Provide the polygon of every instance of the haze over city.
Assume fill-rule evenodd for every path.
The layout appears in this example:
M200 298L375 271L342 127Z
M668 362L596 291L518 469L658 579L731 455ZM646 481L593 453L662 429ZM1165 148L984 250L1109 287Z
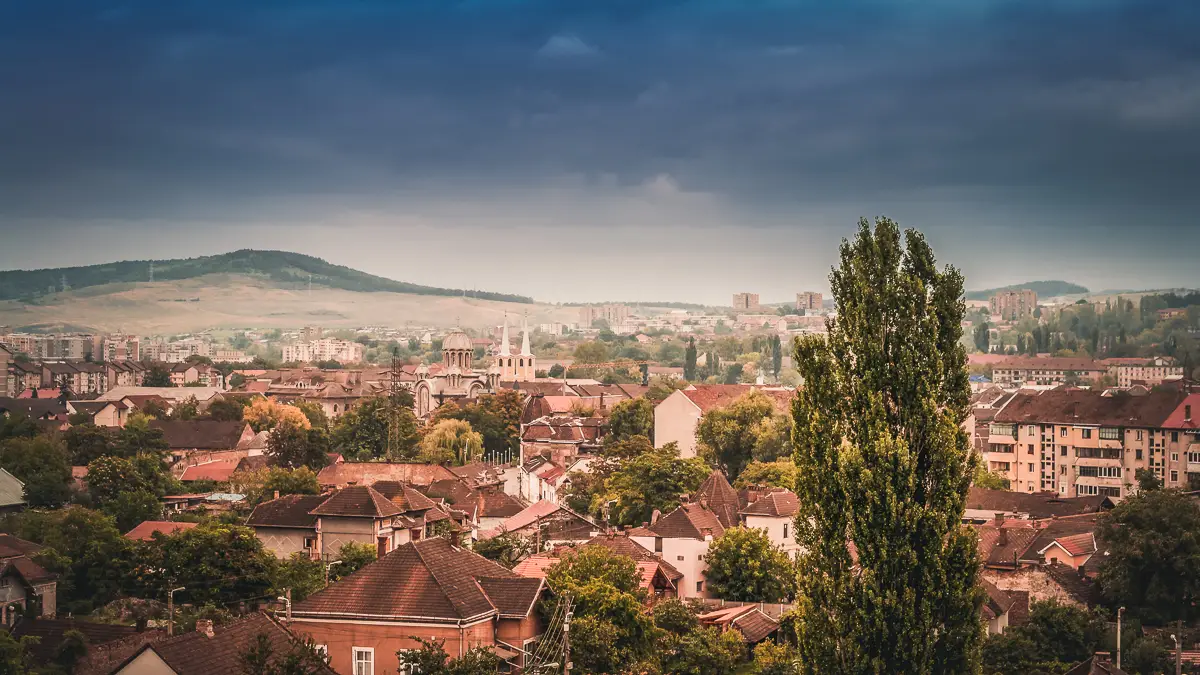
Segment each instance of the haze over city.
M0 9L0 207L0 268L30 268L210 254L250 247L298 251L397 280L529 295L543 301L668 300L725 303L732 290L755 288L766 302L787 301L798 288L825 288L839 239L852 233L857 217L883 213L925 232L942 260L961 266L971 289L1056 277L1100 289L1195 286L1194 247L1171 244L1195 239L1200 150L1200 56L1195 37L1200 8L1187 1L986 1L974 2L537 2L5 3Z

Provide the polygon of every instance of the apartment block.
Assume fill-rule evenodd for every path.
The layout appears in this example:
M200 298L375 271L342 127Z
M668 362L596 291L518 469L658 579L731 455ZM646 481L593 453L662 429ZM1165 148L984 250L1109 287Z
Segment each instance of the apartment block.
M821 311L823 303L823 296L820 292L805 292L797 293L796 298L796 308L799 310L812 311Z
M1183 378L1184 368L1173 360L1165 357L1156 357L1151 359L1111 359L1105 362L1109 369L1109 374L1113 376L1119 387L1127 388L1138 384L1150 387L1161 385L1167 380Z
M760 309L759 294L753 293L737 293L732 295L732 302L734 310L741 310L756 311Z
M626 324L630 315L630 310L627 305L619 304L606 304L602 305L587 305L580 308L580 326L585 328L590 327L596 320L604 320L611 327Z
M308 342L282 346L284 362L298 362L335 361L342 363L357 363L363 361L363 345L356 342L333 338L326 338Z
M1006 320L1015 320L1025 316L1031 316L1037 306L1037 297L1036 292L1026 289L1013 291L1002 291L991 297L989 301L990 313L999 315Z
M1085 358L1049 357L1031 357L1013 356L993 365L992 383L1004 386L1080 384L1096 383L1108 373L1108 368L1105 364Z
M1197 428L1191 418L1191 410L1200 400L1200 395L1187 395L1179 391L1156 391L1140 395L1125 393L1111 394L1087 390L1049 390L1036 393L1018 392L993 416L982 455L988 469L1010 480L1011 489L1020 492L1052 492L1069 497L1098 495L1122 498L1137 490L1136 472L1140 469L1152 470L1168 487L1188 486L1190 472L1200 479L1200 446L1197 441Z

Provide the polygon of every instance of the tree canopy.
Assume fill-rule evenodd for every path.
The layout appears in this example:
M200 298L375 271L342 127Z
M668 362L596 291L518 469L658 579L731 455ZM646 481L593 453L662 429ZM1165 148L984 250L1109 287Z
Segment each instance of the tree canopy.
M759 529L740 526L725 530L725 534L712 542L706 555L708 568L705 574L709 591L716 597L726 600L749 602L780 602L794 595L796 570L793 562L783 550L773 545L765 531Z

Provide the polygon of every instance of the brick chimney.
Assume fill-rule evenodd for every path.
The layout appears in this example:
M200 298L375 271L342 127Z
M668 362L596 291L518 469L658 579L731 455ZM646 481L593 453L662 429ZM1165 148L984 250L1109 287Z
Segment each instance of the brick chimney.
M1000 526L998 534L997 545L1004 546L1008 544L1008 536L1007 529Z
M652 513L650 524L656 524L658 520L661 516L661 510L655 509Z
M994 514L995 522L995 526L1001 527L1005 524L1006 514L1003 512L997 512Z
M198 619L196 622L196 631L210 638L214 637L213 623L212 620L206 619Z

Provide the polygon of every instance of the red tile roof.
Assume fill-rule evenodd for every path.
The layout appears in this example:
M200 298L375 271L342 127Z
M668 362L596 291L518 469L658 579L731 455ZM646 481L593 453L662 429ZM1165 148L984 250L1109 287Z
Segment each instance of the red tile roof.
M151 428L160 429L170 448L187 450L196 449L221 450L235 449L248 426L245 422L235 421L192 420L155 420L150 423Z
M1178 405L1163 423L1164 428L1182 430L1195 430L1200 429L1200 394L1188 394ZM1191 414L1189 419L1187 414L1189 405Z
M541 587L503 567L468 550L457 547L440 536L405 544L346 578L316 593L295 606L293 613L297 618L365 618L406 622L451 622L500 614L515 615L522 611L527 613ZM490 581L494 579L519 581Z
M661 518L649 528L655 535L670 538L687 538L704 540L706 532L716 539L724 533L725 529L716 515L711 511L698 504L684 504L675 510Z
M1094 391L1074 389L1056 389L1036 393L1020 392L994 417L994 422L1024 424L1029 423L1074 424L1125 427L1161 427L1177 407L1181 399L1179 392L1155 391L1137 397L1123 393L1108 395Z
M703 413L713 409L727 406L742 396L753 390L757 390L770 398L780 412L786 412L794 395L794 390L779 388L766 388L753 385L739 385L692 385L688 388L683 390L683 394L697 406Z
M693 501L702 504L715 514L723 527L728 528L734 527L739 523L738 513L740 501L737 493L732 487L723 473L719 470L714 470L703 482L693 497Z
M340 487L352 484L359 485L371 485L379 481L392 480L423 486L429 485L438 480L455 479L456 475L444 466L416 463L356 462L346 462L327 466L318 473L318 480L321 485Z
M741 511L741 514L774 517L792 517L798 512L798 500L796 495L789 491L774 491L761 496L754 502L750 504Z
M1057 545L1064 549L1070 556L1081 556L1095 553L1097 550L1096 538L1092 532L1066 536L1055 539L1052 543L1048 545L1039 552L1044 553L1053 545Z
M436 506L435 502L419 492L411 486L397 481L380 481L370 486L405 512L430 510Z
M144 521L128 532L124 536L129 539L140 541L149 541L153 539L153 535L157 533L165 535L170 535L180 531L194 528L199 524L192 522L154 521Z
M310 512L314 516L343 517L383 518L401 514L405 511L371 487L363 486L352 486L341 490L331 496Z
M186 482L204 480L223 482L228 481L238 466L240 459L231 459L229 460L217 460L187 467L180 477L180 481Z
M253 527L279 527L315 529L317 517L310 512L326 500L330 495L286 495L277 499L264 502L255 507L247 521L247 525Z
M1106 371L1106 365L1088 358L1010 356L992 363L994 368L1005 369L1069 370L1074 371Z

